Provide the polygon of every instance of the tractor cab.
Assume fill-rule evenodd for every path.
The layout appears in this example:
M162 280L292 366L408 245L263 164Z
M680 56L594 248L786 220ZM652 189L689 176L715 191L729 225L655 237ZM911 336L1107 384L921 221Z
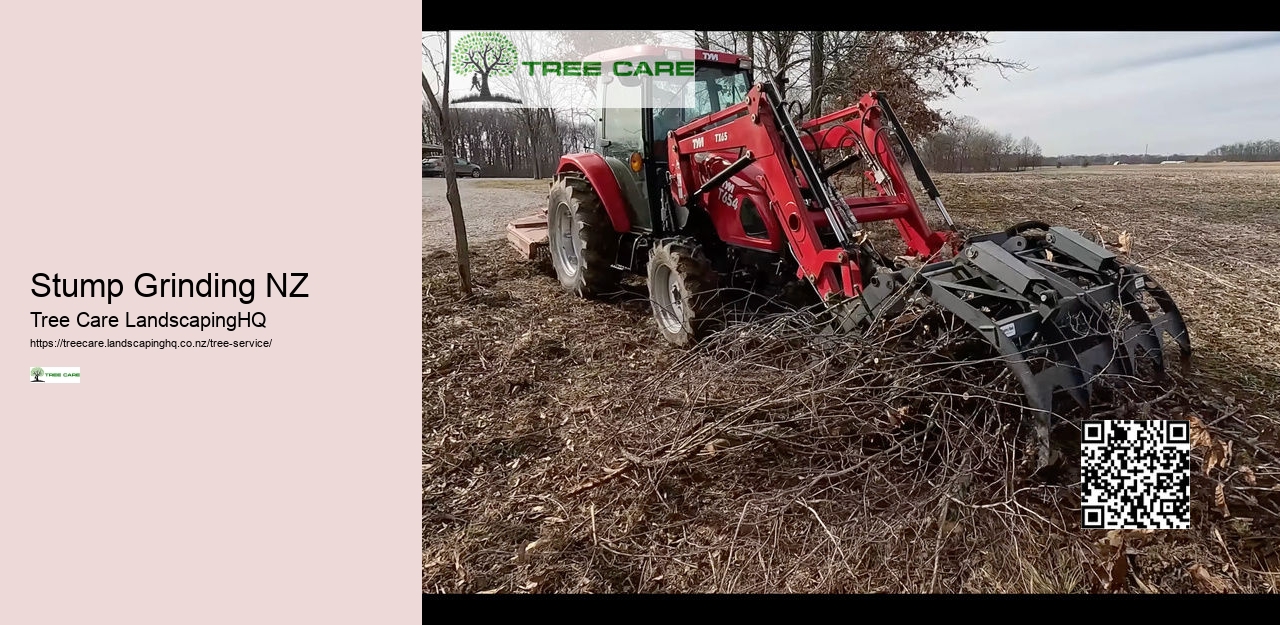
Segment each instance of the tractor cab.
M617 64L638 74L641 62L656 65L655 59L674 61L694 61L693 77L671 78L659 75L648 80L607 72L602 74L597 92L599 100L596 150L605 160L617 179L630 207L633 230L654 230L666 184L668 133L692 121L744 101L752 84L752 64L749 58L723 52L662 46L637 45L600 52L586 58L612 68Z

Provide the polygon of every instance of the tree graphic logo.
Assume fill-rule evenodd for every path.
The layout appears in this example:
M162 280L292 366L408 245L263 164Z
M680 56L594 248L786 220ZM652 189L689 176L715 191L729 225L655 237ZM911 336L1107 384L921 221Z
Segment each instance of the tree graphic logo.
M496 102L520 104L521 99L493 92L490 86L490 77L512 76L518 66L518 56L515 44L504 34L494 31L476 31L462 37L453 45L451 64L453 73L460 76L469 76L471 87L467 95L451 100L451 103Z
M31 382L45 382L39 378L45 374L45 372L42 367L36 367L30 368L30 374L32 377Z

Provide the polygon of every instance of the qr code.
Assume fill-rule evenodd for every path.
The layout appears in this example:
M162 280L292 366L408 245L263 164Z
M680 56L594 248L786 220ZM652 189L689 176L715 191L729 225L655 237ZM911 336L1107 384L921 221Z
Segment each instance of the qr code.
M1100 420L1084 422L1081 447L1082 527L1086 529L1190 529L1190 459L1189 422L1184 420Z

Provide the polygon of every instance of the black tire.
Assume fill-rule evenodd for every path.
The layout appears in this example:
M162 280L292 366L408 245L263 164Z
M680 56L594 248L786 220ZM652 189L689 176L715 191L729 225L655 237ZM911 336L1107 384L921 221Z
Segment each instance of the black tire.
M548 207L548 249L556 275L565 289L582 297L589 297L617 289L621 273L612 266L617 257L618 234L614 229L597 194L585 179L566 175L551 186Z
M476 168L472 170L471 175L472 178L481 178L481 174L480 169Z
M685 346L695 343L715 329L721 304L718 293L719 277L702 248L695 240L681 237L661 240L650 252L647 270L650 299L658 329L663 338L674 345Z

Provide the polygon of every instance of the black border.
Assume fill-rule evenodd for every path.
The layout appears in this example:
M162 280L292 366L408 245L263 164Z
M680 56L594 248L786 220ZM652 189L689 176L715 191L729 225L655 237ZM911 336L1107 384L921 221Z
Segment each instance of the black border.
M1146 3L1112 3L1085 7L1064 3L1046 6L1050 13L1023 5L952 5L949 10L901 5L761 5L783 10L752 11L750 6L724 3L700 5L679 4L671 5L637 4L632 5L578 4L569 9L557 5L538 4L517 8L511 5L464 5L422 2L422 30L527 30L556 29L630 30L634 29L687 30L827 30L843 28L869 30L1100 31L1253 31L1280 30L1280 18L1264 19L1258 11L1242 6L1232 10L1180 10L1171 5L1155 10Z

